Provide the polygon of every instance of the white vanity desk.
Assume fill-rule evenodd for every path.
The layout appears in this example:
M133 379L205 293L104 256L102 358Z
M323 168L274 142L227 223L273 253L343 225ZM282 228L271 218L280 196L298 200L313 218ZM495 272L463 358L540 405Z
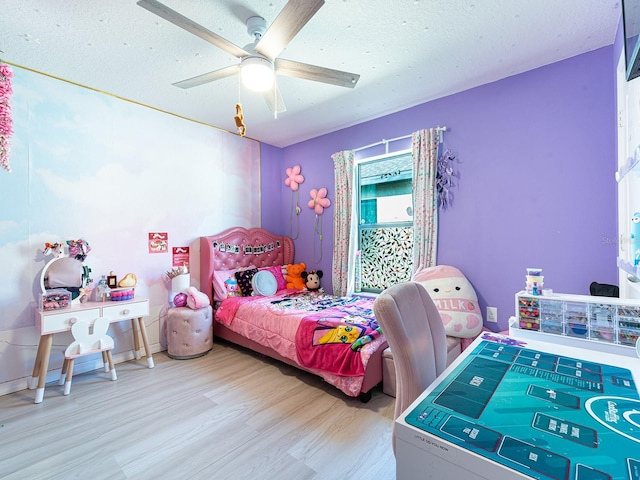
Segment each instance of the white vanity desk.
M31 380L28 385L30 389L36 388L35 403L41 403L43 399L49 360L54 333L70 331L72 323L78 320L85 320L91 322L100 317L108 317L111 323L126 320L131 320L134 344L134 354L136 359L140 358L140 345L138 333L138 328L142 337L146 359L149 368L153 368L154 364L148 341L144 318L149 315L149 300L145 298L135 298L125 301L87 302L72 305L70 308L57 310L45 311L36 310L35 315L36 325L40 333L40 339Z

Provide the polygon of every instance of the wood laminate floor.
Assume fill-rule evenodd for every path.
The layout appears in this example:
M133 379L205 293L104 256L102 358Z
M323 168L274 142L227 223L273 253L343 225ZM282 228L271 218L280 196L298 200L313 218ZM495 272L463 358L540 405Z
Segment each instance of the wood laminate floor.
M147 369L144 360L117 364L118 381L112 382L102 370L74 376L71 394L65 397L57 383L47 384L44 403L33 404L34 390L25 390L0 397L0 478L5 479L177 479L315 479L395 479L395 461L391 445L391 436L394 400L377 388L370 402L365 404L348 396L314 376L225 343L217 343L207 356L189 360L172 360L163 352L154 355L155 369Z

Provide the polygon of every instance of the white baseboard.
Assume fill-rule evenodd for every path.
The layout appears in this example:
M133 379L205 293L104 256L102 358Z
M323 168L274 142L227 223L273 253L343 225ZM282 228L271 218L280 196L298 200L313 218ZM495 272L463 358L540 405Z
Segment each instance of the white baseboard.
M7 382L0 384L0 396L9 394L28 389L28 383L31 377L25 377ZM77 361L74 364L74 375L104 368L101 357L96 355L95 360L87 358L85 362ZM113 360L115 364L126 362L135 359L133 350L129 350L113 354ZM48 370L46 383L57 382L61 373L61 369ZM150 349L152 354L167 350L159 343L150 345Z

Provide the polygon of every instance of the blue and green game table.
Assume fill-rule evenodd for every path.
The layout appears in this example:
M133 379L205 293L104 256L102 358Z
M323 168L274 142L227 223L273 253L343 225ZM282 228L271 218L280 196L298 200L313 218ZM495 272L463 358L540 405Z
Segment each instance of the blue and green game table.
M518 341L505 337L507 341L480 341L465 359L427 396L405 418L406 423L533 478L567 480L640 480L640 399L630 370L623 368L538 351L524 347ZM640 361L629 357L629 362Z

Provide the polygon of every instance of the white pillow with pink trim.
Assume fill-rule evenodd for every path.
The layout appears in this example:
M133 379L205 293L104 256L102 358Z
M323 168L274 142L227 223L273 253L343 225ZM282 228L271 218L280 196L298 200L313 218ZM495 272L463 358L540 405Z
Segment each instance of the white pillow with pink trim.
M460 270L452 266L440 265L434 267L424 268L415 273L412 280L423 285L431 297L440 313L447 335L462 338L474 338L482 331L483 319L478 303L477 295L472 285Z

